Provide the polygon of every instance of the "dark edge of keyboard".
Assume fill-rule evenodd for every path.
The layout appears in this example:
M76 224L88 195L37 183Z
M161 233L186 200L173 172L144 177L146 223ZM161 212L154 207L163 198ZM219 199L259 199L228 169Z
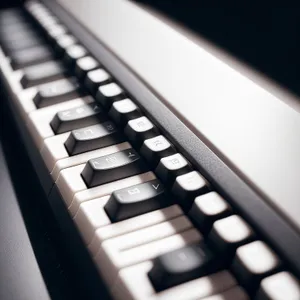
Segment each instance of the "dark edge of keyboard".
M191 161L210 182L214 187L214 189L227 199L234 208L243 215L253 228L257 230L262 236L285 261L290 269L300 276L300 235L292 226L288 221L283 218L280 214L267 204L266 197L251 187L241 178L200 140L186 125L182 123L158 97L135 75L102 44L55 1L47 0L41 1L67 26L69 30L90 52L113 75L117 82L121 85L143 110L148 118L161 129L162 133L173 142L176 147Z
M11 299L33 299L50 300L49 285L54 284L57 286L53 289L53 294L57 294L58 288L58 282L61 278L57 276L51 278L51 283L46 284L44 269L53 264L53 268L59 271L54 263L56 252L54 252L50 259L41 266L41 256L46 257L54 249L50 246L48 231L44 225L44 219L40 222L44 215L40 210L40 205L36 205L39 199L38 195L42 190L41 188L31 189L29 185L35 182L31 175L33 171L24 148L21 144L17 130L16 125L7 106L7 101L1 101L0 106L0 117L1 121L0 136L0 188L1 192L0 199L0 222L1 230L0 237L1 241L0 260L1 279L0 284L0 297L2 300ZM4 88L2 81L0 79L1 99L10 99ZM33 208L23 201L19 198L29 197L28 190L32 190L30 202L35 207ZM4 124L10 128L9 133L4 130ZM25 169L28 175L25 179L22 174ZM38 223L39 227L35 228Z
M49 270L43 270L43 263L38 259L38 262L46 284L49 293L53 299L81 299L85 297L88 299L95 299L112 300L109 294L106 287L99 278L99 275L91 258L68 212L56 187L51 189L51 199L48 199L49 190L53 184L52 179L44 162L34 143L33 139L28 133L21 120L14 112L14 104L10 99L16 96L7 88L6 106L8 106L17 128L21 135L22 141L27 151L30 160L44 193L39 200L44 202L41 206L46 206L45 214L48 206L52 212L49 217L55 219L49 222L54 226L58 223L59 229L54 234L58 244L54 246L57 251L63 251L62 256L65 263L63 271L66 272L67 281L64 282L65 285L55 286L55 283L51 282L48 274ZM37 258L39 258L39 251L36 246L34 241L31 237L31 242ZM9 83L7 82L5 77L0 70L1 76L0 80L4 83L4 86L9 87ZM22 209L23 215L25 213Z

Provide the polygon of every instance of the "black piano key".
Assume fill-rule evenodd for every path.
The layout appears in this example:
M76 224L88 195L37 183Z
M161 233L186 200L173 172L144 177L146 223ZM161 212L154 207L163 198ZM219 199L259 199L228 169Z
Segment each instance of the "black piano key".
M7 40L1 45L5 53L9 55L13 52L22 50L38 46L44 44L44 40L38 37L34 36L33 37L21 38L17 38L9 40Z
M219 261L213 252L204 242L197 244L188 246L159 256L153 260L153 266L148 275L154 287L158 292L166 289L200 277L216 272L221 266L220 259Z
M112 222L117 222L146 213L162 208L166 207L169 203L165 195L165 191L164 187L159 180L154 180L133 186L119 190L113 192L110 198L106 204L104 208L107 214Z
M155 171L155 172L165 185L170 186L174 183L176 177L187 173L193 170L190 164L181 154L177 153L176 154L162 158L159 163Z
M129 99L125 99L123 100L117 101L113 103L109 112L110 117L115 121L115 123L122 127L126 126L128 122L128 121L141 117L142 115L141 111L133 101Z
M147 169L139 154L132 148L112 154L89 160L86 165L81 174L84 181L88 187L92 187L121 179L135 175L140 174L148 170Z
M145 140L156 136L160 134L156 126L147 118L145 116L135 119L129 121L125 128L125 133L128 137L129 140L138 148L143 144Z
M78 129L72 131L64 144L70 156L71 155L79 154L81 153L114 145L125 141L125 137L119 132L115 126L110 120L101 124L98 124Z
M31 48L22 50L14 52L11 55L11 65L13 69L17 69L26 67L32 65L42 63L52 59L54 58L52 50L48 47L44 46L38 46Z
M96 103L88 104L76 107L63 111L57 112L50 123L50 125L55 134L63 133L75 129L92 125L96 124L107 119L106 115L100 107Z
M172 155L176 153L176 151L174 147L164 136L160 135L155 137L145 140L140 150L140 151L143 156L151 165L154 169L157 166L161 158Z
M67 70L63 65L58 62L54 61L51 61L43 63L37 65L31 66L24 69L24 74L21 80L21 83L24 88L26 88L37 85L49 82L63 77L67 74Z
M96 100L100 102L102 106L109 110L113 102L124 99L125 97L125 93L121 87L117 84L113 82L108 84L104 85L98 87L96 94Z
M75 79L63 79L52 82L38 86L38 91L36 95L33 100L37 108L45 107L51 105L62 102L81 97L85 95L85 93L80 87L78 83Z

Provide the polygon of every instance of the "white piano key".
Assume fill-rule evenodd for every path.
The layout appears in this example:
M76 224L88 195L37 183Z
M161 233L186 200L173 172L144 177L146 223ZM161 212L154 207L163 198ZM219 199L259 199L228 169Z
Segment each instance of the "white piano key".
M207 298L197 298L197 300L238 300L250 300L249 296L246 293L240 286L236 286L226 291L219 294L214 295Z
M130 267L125 268L120 271L116 282L111 290L114 299L119 300L188 300L203 299L207 300L207 297L221 293L235 287L236 285L236 281L228 271L223 271L207 276L202 277L173 287L161 292L156 293L147 275L152 267L152 261L147 261ZM233 298L229 300L244 300L243 298L239 299Z
M109 286L112 286L116 279L119 270L125 267L152 259L157 256L164 253L183 247L188 244L194 243L200 241L202 237L198 231L194 229L191 229L191 224L186 217L182 216L175 219L137 231L115 238L104 241L94 259L103 278Z
M36 110L30 113L28 117L28 121L27 125L32 136L39 150L43 147L44 140L47 138L55 135L50 125L51 121L57 112L72 108L93 102L92 97L88 96L87 97L79 98L72 100L60 103L50 106Z
M76 192L78 192L87 188L80 174L84 168L86 164L82 164L77 166L65 169L61 171L59 176L56 182L57 188L58 188L65 203L66 207L68 207L71 203Z
M173 205L163 209L161 209L151 212L132 218L119 222L111 224L107 226L97 229L93 239L89 246L89 249L93 256L97 253L99 249L102 242L106 240L132 232L141 229L170 220L179 216L184 213L178 205ZM83 203L80 207L79 213L81 212L81 208L94 200Z
M142 174L130 177L109 183L92 188L86 189L81 192L76 193L72 202L69 207L69 211L72 216L75 216L79 208L80 204L86 201L93 199L102 197L110 194L114 191L120 189L128 187L148 181L155 179L156 177L153 172L147 172Z
M69 156L64 145L64 143L67 139L70 133L68 132L61 134L52 136L44 140L43 145L40 151L42 157L50 173L52 172L55 165L57 161L62 160L60 159L68 158Z
M99 228L111 224L111 222L104 209L105 204L106 204L110 197L110 195L95 199L86 202L81 205L77 213L73 218L86 245L90 243L98 227Z

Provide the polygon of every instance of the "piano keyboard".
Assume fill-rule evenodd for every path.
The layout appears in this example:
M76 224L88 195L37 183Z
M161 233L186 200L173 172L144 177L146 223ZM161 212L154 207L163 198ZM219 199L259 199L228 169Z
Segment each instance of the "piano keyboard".
M45 6L37 1L26 2L24 9L13 9L0 12L1 36L0 65L2 74L13 96L11 104L15 115L21 119L25 132L33 142L37 154L34 160L41 161L49 178L48 183L40 181L49 200L54 199L63 204L81 238L82 243L99 274L98 281L103 280L114 300L174 300L204 299L209 300L293 300L300 299L300 288L299 281L276 252L227 200L225 196L215 191L214 187L164 133L164 129L157 125L104 66L96 60L59 19Z

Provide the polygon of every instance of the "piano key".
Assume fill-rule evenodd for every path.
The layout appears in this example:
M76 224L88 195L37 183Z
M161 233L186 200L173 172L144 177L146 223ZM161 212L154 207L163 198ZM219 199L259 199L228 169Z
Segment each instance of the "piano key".
M178 205L174 205L138 216L119 222L102 227L103 226L95 226L102 222L101 214L98 214L96 207L100 208L100 204L104 212L103 206L107 203L109 197L103 198L105 197L85 202L80 206L79 210L74 219L83 235L90 251L92 255L96 255L103 241L148 227L170 220L182 215L183 213Z
M223 219L217 220L213 225L212 229L209 234L208 238L213 245L221 252L224 259L230 260L234 255L236 249L240 246L254 239L254 233L248 224L240 217L236 215L232 215Z
M248 291L252 295L254 294L259 286L260 281L265 277L276 271L281 266L281 262L277 256L264 242L260 241L255 241L245 245L238 248L232 266L232 270L240 282Z
M26 38L20 38L8 40L4 43L6 44L2 44L2 47L6 54L7 53L11 53L13 52L22 50L27 49L41 45L43 45L44 41L40 38L36 36L29 36Z
M35 47L18 51L12 53L11 58L11 64L13 69L18 69L23 68L28 66L45 62L49 60L53 59L53 52L48 47L44 46L39 46Z
M70 155L74 155L101 148L116 144L124 141L125 139L124 135L120 133L113 123L110 120L101 124L98 124L78 129L72 131L69 136L65 143L65 146L69 154Z
M57 112L81 106L85 104L92 103L94 101L92 97L88 96L87 97L79 98L72 100L59 103L43 108L37 110L37 109L28 114L26 120L27 126L32 136L37 147L40 149L43 145L45 139L54 135L54 133L50 125L51 121Z
M91 103L80 106L57 112L50 123L52 129L55 134L63 133L69 131L73 130L78 128L85 127L99 123L99 122L107 120L106 114L104 114L103 110L95 103Z
M215 272L220 268L220 261L215 254L204 242L199 242L201 243L191 245L160 255L153 260L153 266L148 275L153 285L158 292L183 283Z
M75 73L77 77L81 80L83 80L89 71L91 71L97 68L99 68L100 65L98 61L92 57L90 56L87 56L80 58L76 61L75 68Z
M185 216L180 216L180 217L143 229L114 238L107 240L102 243L98 253L94 258L99 270L108 286L112 286L115 282L120 269L152 259L160 255L173 250L178 249L187 245L195 243L201 240L201 236L195 229L191 228L191 224Z
M77 42L75 38L71 35L67 34L66 34L59 36L56 40L56 44L55 49L57 53L57 55L59 55L61 56L65 54L66 49L72 45L76 44Z
M71 67L72 67L75 65L76 61L77 60L83 57L87 54L87 50L82 46L77 44L73 45L72 45L67 48L66 47L66 52L64 58L65 62Z
M158 164L161 158L168 156L170 156L176 153L176 151L174 147L164 136L160 135L146 140L145 140L140 150L141 153L146 160L155 168Z
M92 95L96 95L97 90L100 85L104 85L109 83L112 79L110 75L103 69L96 69L92 71L90 71L88 72L85 78L84 84L86 88L90 91Z
M193 170L190 164L181 154L177 153L176 154L162 158L159 163L156 169L156 174L157 172L158 176L162 181L165 185L171 186L174 182L177 176L179 176L189 172Z
M129 121L126 126L124 131L128 138L136 147L140 148L146 139L150 139L151 138L159 135L159 132L157 128L147 117L143 116L142 117L135 119Z
M105 210L111 221L112 222L117 222L159 209L163 208L171 204L168 200L163 185L157 180L152 180L152 181L122 189L117 190L112 193L109 200L104 207Z
M236 287L236 281L228 271L221 271L217 273L190 281L168 289L159 293L156 293L148 277L148 273L154 265L150 260L136 265L122 269L118 274L118 278L112 290L112 294L115 300L187 300L204 299L202 300L210 299L208 297L225 292ZM249 299L237 298L229 298L232 300L247 300ZM221 299L220 300L229 300L230 299Z
M195 199L195 197L206 193L210 190L207 182L204 178L198 171L193 171L186 174L181 175L176 178L174 184L172 188L172 193L175 195L178 202L187 212L191 207Z
M81 176L80 175L85 166L85 164L81 164L73 167L68 168L64 169L61 171L57 180L55 183L67 208L69 207L72 202L73 198L75 194L76 193L80 191L86 190L87 188Z
M139 108L134 104L132 100L128 99L124 99L124 100L117 101L113 103L111 108L109 112L110 117L116 122L119 126L124 127L130 120L138 118L142 116L142 114Z
M120 86L113 82L102 86L99 86L97 91L96 94L96 98L101 104L104 107L108 110L111 107L112 103L118 100L121 100L125 98L125 94L123 90Z
M300 299L300 284L298 280L290 273L285 271L286 272L281 272L270 276L262 280L259 291L254 300L287 300L285 299L295 300Z
M125 143L118 144L98 149L86 152L72 156L69 156L64 145L64 144L68 137L69 133L64 133L66 134L62 134L48 138L44 142L44 144L41 150L41 154L52 177L55 182L58 177L61 170L67 168L77 165L85 163L89 160L104 155L110 154L130 148L131 148L130 144L125 142Z
M33 86L38 85L62 78L63 76L67 74L67 71L65 67L61 64L55 61L48 61L50 62L45 62L40 64L28 67L27 67L23 70L24 74L24 75L21 80L21 83L24 88L27 88Z
M109 195L116 190L128 187L135 185L152 180L157 179L153 172L146 172L141 174L132 176L105 184L89 189L81 190L83 191L76 192L69 207L69 211L72 216L75 216L78 211L81 204L89 200Z
M188 214L191 219L195 225L199 228L201 232L205 235L211 230L213 223L219 219L224 218L230 215L232 211L229 205L220 195L215 192L211 192L204 195L198 196L195 200L193 204L191 209Z
M94 159L88 161L82 173L82 177L88 187L92 187L135 175L145 172L147 169L144 163L138 153L133 149L128 149L114 154L101 157Z
M80 87L78 83L73 77L69 79L63 79L59 80L49 83L38 86L38 91L36 95L33 100L37 108L40 108L59 103L84 96L85 94Z
M249 296L246 293L240 286L235 286L226 291L219 294L216 294L207 298L203 299L204 300L250 300Z

